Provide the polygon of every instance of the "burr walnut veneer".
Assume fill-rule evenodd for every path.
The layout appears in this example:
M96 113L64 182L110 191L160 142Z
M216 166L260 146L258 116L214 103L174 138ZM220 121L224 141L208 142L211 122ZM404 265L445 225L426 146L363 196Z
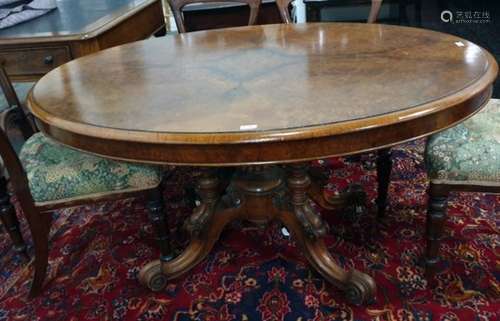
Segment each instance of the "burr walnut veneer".
M321 239L328 229L311 205L307 195L311 182L306 170L306 160L376 150L442 130L462 121L481 109L490 98L491 84L497 73L497 64L489 53L472 43L453 36L425 30L393 26L366 24L325 24L290 24L255 26L191 33L143 41L114 48L70 62L50 72L37 83L29 97L28 104L41 130L56 140L72 147L104 156L132 161L199 166L203 168L198 185L201 202L185 224L192 237L191 243L179 257L149 263L141 272L141 280L153 289L161 289L167 279L186 272L206 256L225 225L233 219L245 219L261 224L273 219L281 220L297 239L309 261L325 278L345 290L352 301L360 303L370 300L376 293L373 278L356 270L346 272L337 266ZM238 166L230 182L223 189L214 167Z

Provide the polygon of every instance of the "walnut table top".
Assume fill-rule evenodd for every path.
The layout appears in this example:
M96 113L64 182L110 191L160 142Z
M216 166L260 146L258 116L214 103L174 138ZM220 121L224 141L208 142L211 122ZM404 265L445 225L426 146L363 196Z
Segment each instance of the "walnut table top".
M142 41L113 48L72 61L53 70L37 83L29 99L29 105L42 130L57 140L74 147L106 156L137 161L177 164L212 165L238 165L288 162L361 152L388 146L435 132L456 124L479 110L491 96L491 85L497 74L497 63L487 51L468 41L449 35L422 29L372 24L319 23L315 24L266 25L197 32Z

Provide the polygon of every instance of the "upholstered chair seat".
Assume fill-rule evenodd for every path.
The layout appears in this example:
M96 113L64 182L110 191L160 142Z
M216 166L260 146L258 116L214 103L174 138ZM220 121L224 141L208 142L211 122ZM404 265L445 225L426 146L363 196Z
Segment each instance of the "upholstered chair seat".
M17 250L27 255L26 246L20 230L15 208L10 202L11 194L15 195L22 213L25 217L31 232L34 248L34 275L30 293L31 298L42 292L48 266L49 248L49 238L53 211L67 207L79 206L91 203L131 198L141 198L145 200L148 216L155 231L162 259L172 258L167 221L163 208L163 196L162 181L171 171L161 166L142 165L112 160L71 149L52 140L42 133L35 133L36 130L22 104L0 60L0 86L6 98L8 108L0 112L0 159L4 164L5 174L0 166L0 220L7 229ZM15 147L20 147L19 154ZM9 181L10 188L6 187Z
M87 198L104 194L156 188L161 182L161 171L159 167L116 161L80 152L62 145L50 139L42 133L36 133L28 139L22 148L19 156L28 178L29 186L34 201L38 203L79 198Z
M427 142L425 159L430 182L429 191L429 199L427 215L427 245L425 257L426 265L426 271L429 277L435 274L439 261L439 245L444 236L443 230L446 217L447 200L449 193L454 191L465 192L500 193L500 99L491 99L481 111L467 120L449 129L431 136Z
M426 153L426 163L430 180L436 184L492 185L500 187L500 99L492 99L483 110L464 122L452 128L432 136L428 142Z

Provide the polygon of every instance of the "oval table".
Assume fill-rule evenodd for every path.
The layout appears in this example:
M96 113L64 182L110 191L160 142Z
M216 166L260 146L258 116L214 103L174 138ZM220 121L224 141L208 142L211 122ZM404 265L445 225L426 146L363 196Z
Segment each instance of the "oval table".
M376 287L372 277L356 270L345 271L336 264L323 242L327 227L306 196L311 182L306 170L308 160L375 150L428 135L457 124L480 110L490 98L498 67L490 53L470 42L450 35L420 29L372 24L321 24L268 25L199 32L148 40L117 47L70 62L50 72L37 83L27 101L40 129L55 140L74 148L107 157L137 162L198 166L202 169L197 188L202 202L184 224L191 236L190 245L175 259L165 255L141 269L140 280L154 290L161 290L167 279L176 277L188 271L208 254L226 224L236 219L244 219L260 224L276 219L281 221L297 240L312 266L329 281L346 291L347 298L356 303L368 302L375 295ZM222 189L215 167L236 166L230 183Z

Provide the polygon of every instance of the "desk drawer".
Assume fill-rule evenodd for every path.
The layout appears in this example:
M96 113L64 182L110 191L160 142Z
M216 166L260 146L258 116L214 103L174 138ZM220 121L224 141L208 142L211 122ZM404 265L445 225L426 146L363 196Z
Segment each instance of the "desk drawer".
M21 77L37 76L41 77L52 69L62 64L71 60L71 56L69 47L63 46L48 46L46 47L39 47L7 48L0 49L0 56L5 60L5 67L9 75Z

